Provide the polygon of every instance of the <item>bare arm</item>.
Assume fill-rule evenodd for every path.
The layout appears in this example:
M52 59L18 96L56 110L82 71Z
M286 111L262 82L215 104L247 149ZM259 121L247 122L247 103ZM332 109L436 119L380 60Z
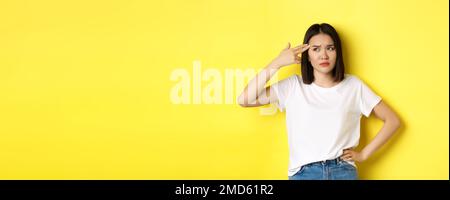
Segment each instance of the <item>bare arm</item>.
M271 90L270 86L264 87L274 74L281 68L288 65L296 63L300 63L300 57L297 56L309 48L309 46L305 44L290 49L290 43L286 48L282 50L280 54L250 81L238 98L238 103L243 107L252 107L264 105L278 101L276 95L270 92Z
M367 159L382 146L388 141L400 126L401 124L400 120L393 110L390 109L388 105L382 101L374 107L374 113L376 117L385 122L383 126L374 138L369 144L365 146L361 152L357 152L352 150L345 150L343 155L341 158L345 160L352 160L356 161L361 162L365 161Z

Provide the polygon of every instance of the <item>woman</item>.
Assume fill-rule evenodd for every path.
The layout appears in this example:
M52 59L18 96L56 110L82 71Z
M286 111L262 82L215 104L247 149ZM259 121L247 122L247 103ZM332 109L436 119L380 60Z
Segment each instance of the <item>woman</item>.
M396 114L365 83L355 76L345 73L340 39L335 29L329 23L313 24L307 31L302 45L290 48L290 44L268 65L250 81L238 99L238 103L244 107L252 107L273 103L277 105L281 111L286 110L286 114L289 149L289 165L288 176L290 180L318 179L327 180L343 179L354 180L358 179L355 161L362 162L366 160L388 140L400 126L400 121ZM352 149L359 145L361 114L368 118L373 110L376 117L384 121L384 125L374 139L359 152ZM267 87L264 86L281 67L293 64L301 64L302 75L293 75Z

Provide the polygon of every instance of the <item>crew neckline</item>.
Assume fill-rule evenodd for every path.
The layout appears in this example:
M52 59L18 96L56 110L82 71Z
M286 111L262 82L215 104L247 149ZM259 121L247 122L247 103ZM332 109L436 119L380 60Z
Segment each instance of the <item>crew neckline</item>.
M337 84L331 87L324 87L320 86L313 82L311 84L312 86L321 90L334 90L340 87L343 83L345 81L348 79L348 75L346 74L344 74L344 79Z

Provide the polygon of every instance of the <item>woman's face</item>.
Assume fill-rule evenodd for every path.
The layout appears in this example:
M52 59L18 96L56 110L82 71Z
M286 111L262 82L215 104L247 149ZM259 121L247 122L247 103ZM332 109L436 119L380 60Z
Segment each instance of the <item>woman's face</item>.
M333 40L330 36L326 34L321 33L310 38L309 43L310 47L308 51L308 59L312 65L315 71L326 74L331 73L335 66L336 60L336 51Z

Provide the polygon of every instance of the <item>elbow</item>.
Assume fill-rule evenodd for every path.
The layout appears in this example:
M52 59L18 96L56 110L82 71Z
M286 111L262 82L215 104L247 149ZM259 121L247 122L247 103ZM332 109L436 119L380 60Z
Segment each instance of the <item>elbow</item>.
M238 104L242 107L248 107L248 105L243 102L238 101Z
M392 117L391 117L389 121L392 126L396 130L400 128L402 124L400 118L395 115Z
M248 107L248 104L245 103L244 94L241 94L237 99L237 103L242 107Z

